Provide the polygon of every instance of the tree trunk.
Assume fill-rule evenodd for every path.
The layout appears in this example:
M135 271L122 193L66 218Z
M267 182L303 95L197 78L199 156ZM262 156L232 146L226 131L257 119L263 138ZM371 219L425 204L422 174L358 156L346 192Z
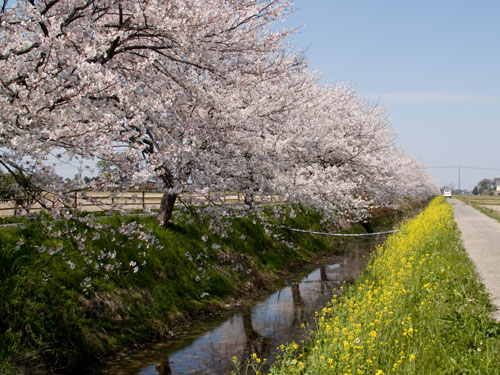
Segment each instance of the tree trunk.
M164 193L160 205L159 213L157 218L161 225L165 228L167 228L171 219L174 207L175 202L179 194Z
M245 205L249 207L249 208L253 208L254 204L254 193L252 192L247 192L244 197L244 201Z

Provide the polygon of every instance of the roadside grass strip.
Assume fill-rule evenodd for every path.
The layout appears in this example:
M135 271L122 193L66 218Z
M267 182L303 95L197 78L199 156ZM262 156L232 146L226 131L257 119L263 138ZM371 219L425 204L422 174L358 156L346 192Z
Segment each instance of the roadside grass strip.
M470 206L474 208L480 212L500 222L500 212L494 210L490 208L482 206L479 202L481 202L482 201L477 201L467 196L455 196L455 198ZM496 199L496 202L487 202L488 204L493 206L500 205L500 199Z
M479 282L473 266L465 252L460 240L460 233L453 219L452 208L442 197L437 197L429 205L424 212L401 227L401 231L389 237L385 244L379 248L368 264L366 271L353 285L334 297L329 305L318 314L318 326L302 346L292 343L282 347L277 361L270 370L270 374L368 374L372 375L393 374L500 374L500 325L490 318L493 308L483 285ZM258 368L262 362L254 357L250 367Z

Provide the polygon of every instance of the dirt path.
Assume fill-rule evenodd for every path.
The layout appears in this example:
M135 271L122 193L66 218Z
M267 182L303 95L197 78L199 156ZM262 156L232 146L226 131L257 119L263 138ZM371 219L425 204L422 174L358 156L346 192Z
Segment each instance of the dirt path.
M454 211L454 216L462 235L463 244L470 257L474 263L481 279L491 296L493 302L499 309L492 315L496 320L500 322L500 223L493 219L483 214L462 202L455 199L451 199L451 203Z

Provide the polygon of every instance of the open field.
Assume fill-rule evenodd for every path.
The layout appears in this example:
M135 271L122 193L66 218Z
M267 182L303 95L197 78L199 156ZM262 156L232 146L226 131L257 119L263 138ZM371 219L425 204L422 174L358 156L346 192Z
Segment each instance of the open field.
M471 202L476 203L480 205L488 205L492 206L493 205L500 205L500 196L490 196L470 195L455 195L454 198L460 199L466 203L470 203Z
M496 211L500 213L500 204L496 205L482 205L486 208Z

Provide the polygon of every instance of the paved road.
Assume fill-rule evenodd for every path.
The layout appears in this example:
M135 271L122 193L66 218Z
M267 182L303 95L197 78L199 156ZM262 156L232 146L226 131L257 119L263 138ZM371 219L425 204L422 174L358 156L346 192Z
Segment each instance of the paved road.
M463 244L470 257L475 264L481 279L491 296L493 302L499 310L494 313L493 317L500 322L500 223L462 202L452 198L450 201L454 211L454 216L462 235Z

